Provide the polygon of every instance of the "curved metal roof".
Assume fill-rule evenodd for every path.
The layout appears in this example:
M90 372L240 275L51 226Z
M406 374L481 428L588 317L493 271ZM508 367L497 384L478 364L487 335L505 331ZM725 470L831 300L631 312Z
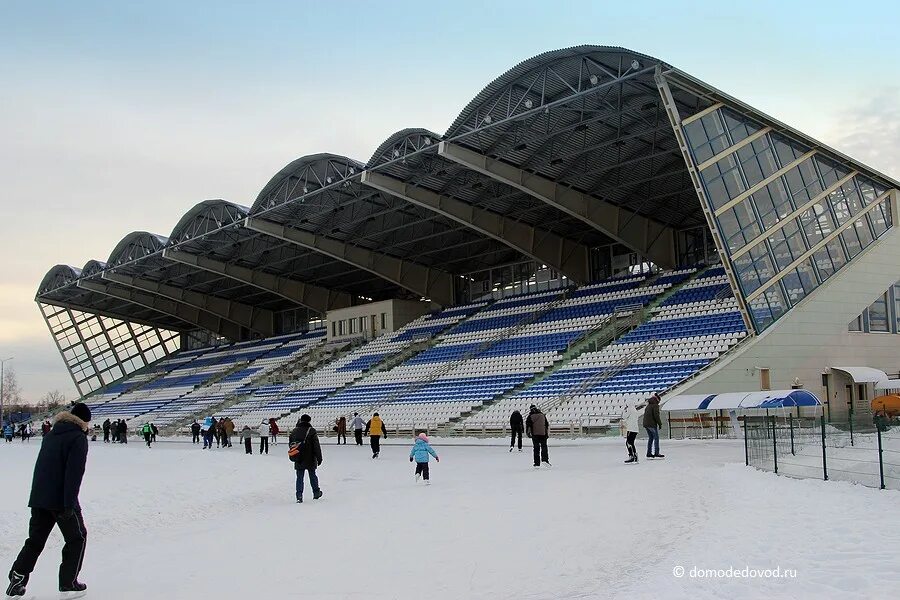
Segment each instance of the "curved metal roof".
M285 166L266 183L250 207L221 200L207 200L194 206L177 222L169 238L145 232L131 232L113 249L107 264L92 260L81 270L58 264L41 282L37 299L58 302L70 300L104 309L132 310L74 286L79 277L91 277L106 269L272 310L296 307L284 298L245 283L162 257L162 249L170 248L330 289L368 298L411 297L410 292L364 265L246 228L245 217L265 219L323 241L455 275L527 259L527 255L432 206L428 208L362 184L360 174L366 169L470 206L589 247L599 247L612 241L601 227L497 179L444 158L436 148L442 140L515 168L524 179L533 175L676 229L706 224L653 77L661 73L669 80L676 107L685 117L722 101L775 128L826 150L828 154L896 187L898 183L824 146L653 57L618 47L585 45L546 52L519 63L489 83L462 110L443 135L415 127L395 132L376 148L367 164L338 154L322 153L300 157Z

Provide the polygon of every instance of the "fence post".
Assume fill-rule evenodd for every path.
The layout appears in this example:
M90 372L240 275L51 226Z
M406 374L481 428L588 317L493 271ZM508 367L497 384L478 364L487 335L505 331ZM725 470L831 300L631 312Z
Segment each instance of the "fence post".
M881 429L880 424L876 422L876 427L878 447L878 456L880 479L880 489L885 489L884 473L883 468L883 453L882 442Z
M854 446L853 424L853 420L852 409L850 412L849 422L849 426L850 436L851 446Z
M744 435L745 457L745 466L749 466L749 449L748 442L747 419L747 415L745 415L743 422Z
M772 415L772 428L773 448L774 473L778 474L777 451L777 446L776 417Z
M671 415L667 413L668 434L668 437L671 441L672 437L671 418Z
M789 415L790 432L791 450L791 454L795 456L794 436L793 415Z
M715 427L715 439L719 439L719 416L721 412L721 408L714 413Z
M823 476L825 481L828 481L827 466L826 437L825 428L825 418L824 414L820 416L821 431L822 447L822 454Z

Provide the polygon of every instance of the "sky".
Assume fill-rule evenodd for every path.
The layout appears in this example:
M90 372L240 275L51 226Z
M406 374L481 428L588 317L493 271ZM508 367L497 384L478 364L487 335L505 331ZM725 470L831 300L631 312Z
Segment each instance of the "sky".
M443 133L462 109L484 86L516 63L547 50L584 44L621 46L659 58L895 178L900 178L900 52L891 34L900 26L900 2L798 2L605 2L455 1L435 2L230 2L226 1L72 2L3 0L0 5L0 248L6 263L0 283L0 358L11 357L26 400L36 400L52 389L78 396L33 299L37 286L49 267L62 263L80 267L90 259L105 260L117 242L130 231L145 230L167 236L182 215L197 202L215 197L249 205L272 175L296 157L330 151L366 162L379 144L396 130L417 126Z

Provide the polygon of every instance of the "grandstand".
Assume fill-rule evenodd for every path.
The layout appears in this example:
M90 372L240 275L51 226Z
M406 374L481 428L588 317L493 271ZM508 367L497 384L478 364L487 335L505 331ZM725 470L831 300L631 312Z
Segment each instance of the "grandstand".
M178 428L206 414L229 415L240 426L275 417L288 428L302 409L325 431L339 415L380 413L394 428L494 432L504 430L510 411L540 404L555 426L602 432L615 422L625 404L656 392L708 393L803 386L828 399L829 415L866 408L879 372L897 371L892 358L900 348L900 245L893 223L898 207L898 183L660 60L622 48L583 46L544 53L513 67L479 92L442 135L422 129L404 129L386 139L366 162L328 153L301 157L281 169L248 204L206 199L187 211L168 236L142 232L127 233L105 261L49 269L35 298L76 386L99 420L111 418Z

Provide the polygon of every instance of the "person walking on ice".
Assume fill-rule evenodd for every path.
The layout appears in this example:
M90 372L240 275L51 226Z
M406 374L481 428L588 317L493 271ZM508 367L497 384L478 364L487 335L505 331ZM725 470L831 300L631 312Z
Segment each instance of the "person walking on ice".
M386 427L384 423L380 418L379 413L375 412L370 420L366 425L365 433L370 436L370 443L373 454L372 458L377 459L380 453L380 441L382 437L386 439L387 435Z
M252 454L252 441L251 437L253 432L249 426L245 424L242 429L239 437L243 440L245 448L245 454Z
M320 488L316 470L322 463L323 457L316 429L312 427L310 414L303 414L289 437L289 458L293 461L296 472L296 503L303 503L304 481L304 473L308 473L314 500L323 497L323 492Z
M149 422L142 425L141 432L144 438L146 444L149 449L151 447L152 435L152 427Z
M551 467L547 442L549 435L549 422L547 418L537 406L531 404L528 418L526 420L526 432L528 437L532 439L533 445L533 451L534 467L538 467L543 463Z
M664 458L665 455L659 453L659 430L662 426L660 410L660 403L661 399L658 393L654 393L648 400L648 404L644 412L642 424L648 433L647 458Z
M270 427L269 421L267 419L263 419L261 424L258 430L260 438L260 443L259 454L262 455L263 453L268 454L268 446Z
M421 476L426 484L430 485L429 460L431 455L435 458L437 462L440 462L439 456L430 444L427 435L424 433L419 433L410 452L409 458L410 462L416 462L415 476L417 483Z
M626 447L629 457L624 463L638 463L638 457L634 442L635 442L638 432L641 414L642 410L646 404L643 403L637 404L627 403L621 417L621 425L623 433L626 438Z
M512 452L517 439L518 441L518 449L520 453L522 450L522 436L524 432L524 420L519 410L517 409L513 411L510 417L511 438L509 452Z
M67 599L83 596L87 586L77 580L83 563L87 534L78 497L85 469L88 450L88 434L91 411L84 403L75 403L68 412L61 412L56 418L50 433L44 437L35 465L31 492L28 504L31 510L28 536L9 573L9 585L5 592L8 597L24 596L29 578L54 526L59 527L63 537L62 560L59 570L59 590Z
M355 412L352 420L350 424L354 431L355 441L357 446L363 446L363 432L365 425L365 421Z

